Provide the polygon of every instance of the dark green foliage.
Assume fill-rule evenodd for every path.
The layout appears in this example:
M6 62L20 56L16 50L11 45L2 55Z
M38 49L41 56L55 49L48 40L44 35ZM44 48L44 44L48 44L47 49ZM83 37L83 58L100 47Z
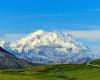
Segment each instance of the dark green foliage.
M99 65L100 67L100 59L96 59L98 60L95 60L89 63L95 65Z

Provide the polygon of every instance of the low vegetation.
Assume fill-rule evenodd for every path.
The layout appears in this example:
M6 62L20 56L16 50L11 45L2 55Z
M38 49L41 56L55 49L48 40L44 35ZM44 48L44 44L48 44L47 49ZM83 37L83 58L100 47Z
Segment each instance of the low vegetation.
M100 80L100 75L99 77L100 73L100 68L93 66L82 64L83 65L77 64L78 65L73 64L73 65L71 64L67 64L69 65L56 65L40 66L35 66L31 68L17 69L1 69L0 72L0 80Z

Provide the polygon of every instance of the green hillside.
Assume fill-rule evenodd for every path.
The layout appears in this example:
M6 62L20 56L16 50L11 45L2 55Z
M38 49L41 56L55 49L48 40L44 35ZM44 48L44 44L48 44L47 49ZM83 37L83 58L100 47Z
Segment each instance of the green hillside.
M96 65L100 66L100 59L96 59L98 60L95 60L91 62L90 63L90 64L95 65Z
M4 69L0 70L0 80L100 80L100 68L88 65L78 65L72 64L74 65L57 65L41 66L36 66L31 68L21 69L11 69L7 70L9 69Z

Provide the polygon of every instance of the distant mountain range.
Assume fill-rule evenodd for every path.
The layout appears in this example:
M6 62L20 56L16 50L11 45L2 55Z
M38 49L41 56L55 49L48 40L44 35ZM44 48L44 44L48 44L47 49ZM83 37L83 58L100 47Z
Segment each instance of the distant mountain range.
M28 62L40 64L69 64L69 63L74 64L81 64L89 62L89 61L93 60L93 57L91 53L90 49L80 42L73 37L69 34L68 33L52 32L48 32L41 30L37 30L39 31L34 32L23 38L22 38L19 40L12 42L7 42L3 41L1 42L1 46L8 51L20 59L23 59L28 61Z

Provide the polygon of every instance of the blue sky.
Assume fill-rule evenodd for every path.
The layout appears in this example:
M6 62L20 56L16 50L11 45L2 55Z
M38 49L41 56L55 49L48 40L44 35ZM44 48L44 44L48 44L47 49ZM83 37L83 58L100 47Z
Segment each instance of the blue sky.
M14 32L23 33L30 32L39 29L40 29L48 30L49 27L49 30L57 30L55 29L62 30L60 29L73 30L85 30L96 29L100 29L100 0L0 0L0 31L1 33L6 32Z
M6 37L6 39L10 39L7 37L10 36L11 38L11 39L19 36L21 37L27 33L29 33L36 30L41 29L48 31L60 30L61 31L67 31L69 32L76 37L81 39L82 41L90 46L95 44L95 48L99 47L100 48L100 27L100 0L0 0L0 30L1 38L4 37ZM15 36L16 35L18 36Z

